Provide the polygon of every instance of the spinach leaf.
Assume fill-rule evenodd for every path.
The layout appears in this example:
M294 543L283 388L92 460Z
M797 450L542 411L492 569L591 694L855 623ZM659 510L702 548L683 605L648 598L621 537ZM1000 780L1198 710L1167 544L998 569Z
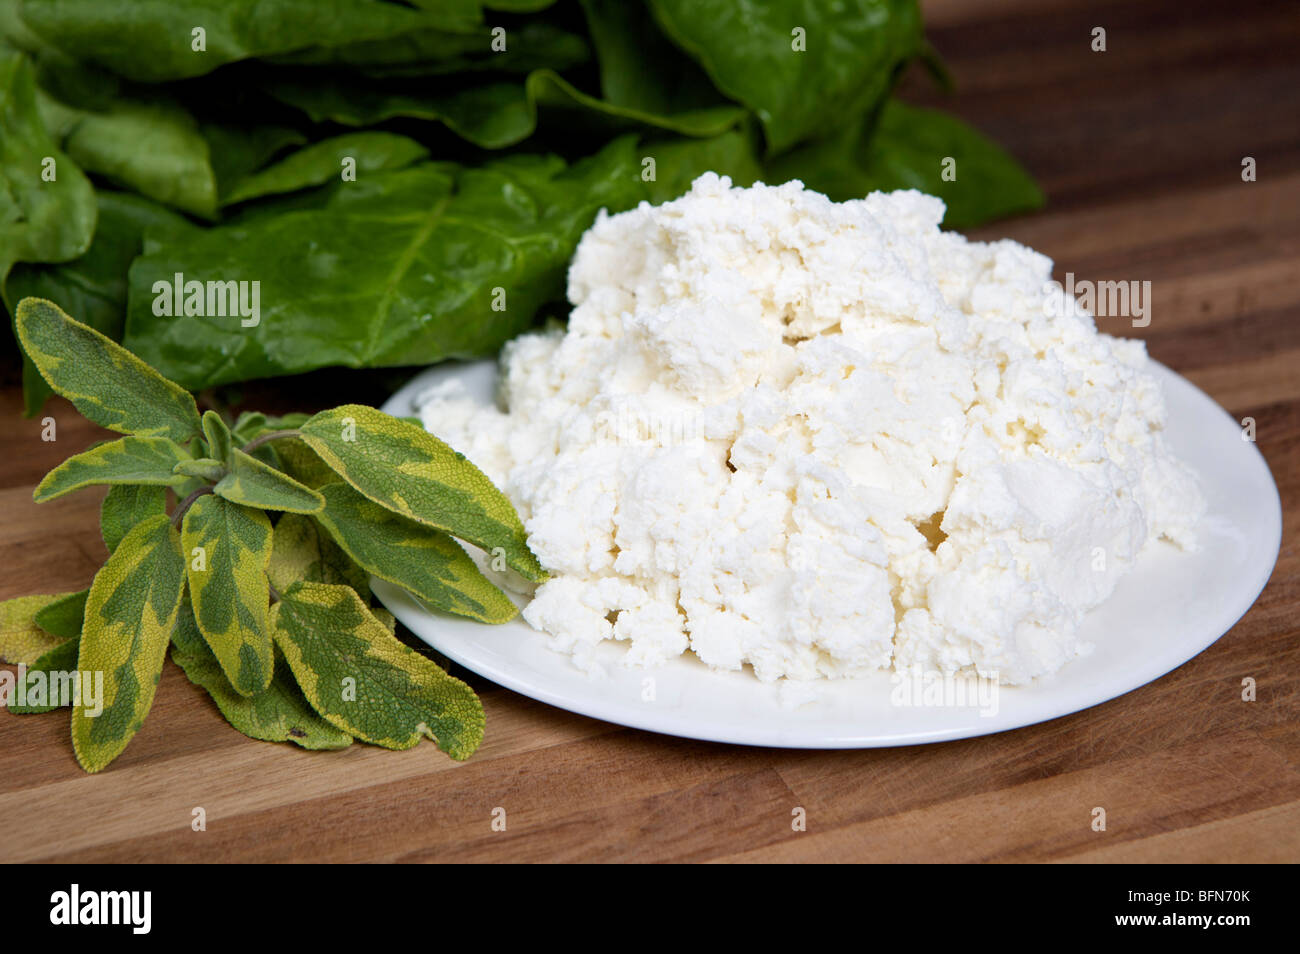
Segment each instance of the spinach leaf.
M0 287L15 262L61 262L77 257L90 245L95 225L96 208L90 183L73 161L58 149L44 127L37 104L33 67L24 54L0 48Z
M1027 172L1012 156L964 122L941 112L908 106L896 100L889 100L874 123L866 122L840 139L813 144L777 158L768 167L772 182L797 176L836 201L860 197L871 191L913 188L943 198L947 206L944 224L951 228L968 227L993 218L1041 208L1044 196ZM952 159L953 179L945 179L943 173L946 159Z
M531 134L536 126L535 117L522 86L516 83L500 82L448 92L410 92L405 88L326 75L274 81L267 86L266 91L278 100L303 111L315 122L330 121L353 127L370 126L398 117L440 122L463 138L483 148L498 149L517 143Z
M379 41L368 41L304 50L267 59L280 65L328 65L349 66L371 76L428 76L487 71L514 73L527 73L534 69L549 68L562 71L589 60L590 48L582 37L545 21L526 21L509 29L505 50L492 49L493 36L488 26L479 26L468 32L426 29Z
M341 175L344 161L350 158L354 163L354 171L359 174L404 167L428 155L428 149L408 137L384 132L374 131L342 135L313 144L297 151L270 167L248 175L234 184L223 197L223 204L231 204L268 195L288 192L323 184Z
M288 147L305 144L308 139L295 129L277 125L265 124L238 126L227 123L208 122L201 124L200 129L209 146L212 167L221 204L227 204L229 191L238 183L264 167L270 161Z
M324 10L320 0L134 0L131 4L101 0L24 0L20 16L30 30L76 58L99 64L127 78L145 82L158 82L204 75L227 63L317 46L330 46L368 40L382 40L432 26L472 28L481 14L476 0L423 0L420 10L383 0L332 0ZM203 50L197 49L196 29L202 29Z
M416 92L389 84L366 84L351 80L301 80L277 82L267 88L271 95L306 112L313 121L332 121L351 126L368 126L398 117L439 121L459 135L482 148L497 149L511 146L530 136L537 129L539 108L573 125L596 128L610 134L634 128L656 128L696 136L715 136L741 121L746 111L735 105L723 105L694 109L671 115L663 115L609 103L581 91L551 69L530 72L523 83L499 82L444 93Z
M844 0L838 3L807 3L802 0L648 0L651 9L670 39L699 62L720 90L751 108L763 124L771 154L779 153L806 139L826 135L883 98L891 86L896 68L919 50L921 40L920 17L915 0ZM797 49L800 29L806 50Z
M610 105L644 113L665 115L730 104L714 87L700 66L670 43L657 27L644 4L615 0L582 0L583 9L598 57L602 98Z
M102 190L97 193L98 223L91 247L77 259L59 264L20 264L12 270L5 288L5 302L11 313L22 298L31 296L51 300L86 324L115 340L120 340L127 299L127 270L132 259L141 252L144 229L163 225L185 229L189 224L178 215L155 203L131 194Z
M736 129L708 139L684 138L665 139L646 143L640 148L644 156L655 158L656 178L647 183L649 202L658 203L677 198L686 192L696 177L710 171L730 177L734 185L749 186L763 177L763 171L756 154L755 132L745 129Z
M463 168L450 163L422 163L406 169L365 175L327 188L317 206L257 212L231 225L146 239L145 252L132 266L125 343L169 377L193 388L329 366L399 366L490 354L529 325L539 307L562 292L564 269L578 239L602 206L616 211L633 205L645 195L635 141L618 139L595 156L566 169L561 159L513 156L480 168ZM260 281L261 317L256 327L243 327L238 319L192 315L171 317L154 315L154 283L169 285L178 271L188 280Z
M192 116L182 107L162 96L145 99L119 98L102 110L79 109L42 94L38 97L45 123L67 154L85 170L103 176L146 197L200 216L212 216L216 208L217 186L209 155L209 147Z

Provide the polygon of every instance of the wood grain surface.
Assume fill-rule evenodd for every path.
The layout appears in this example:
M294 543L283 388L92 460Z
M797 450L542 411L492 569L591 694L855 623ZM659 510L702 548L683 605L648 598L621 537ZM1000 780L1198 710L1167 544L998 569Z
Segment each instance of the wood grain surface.
M1255 417L1258 443L1280 487L1284 509L1284 545L1273 577L1253 609L1209 650L1167 676L1110 703L1052 722L986 738L889 750L824 752L755 749L662 737L568 714L470 677L487 706L487 742L468 763L453 763L428 744L398 754L360 745L336 754L249 741L225 723L205 694L168 663L150 718L122 757L100 776L85 776L72 758L67 715L0 716L0 861L1298 861L1300 856L1300 573L1295 530L1300 497L1300 9L1294 2L1141 2L945 0L925 4L931 39L952 67L959 89L947 98L916 70L903 81L908 100L949 107L1005 144L1037 174L1051 200L1045 212L979 229L979 237L1011 236L1044 252L1079 279L1150 280L1153 321L1143 330L1112 319L1102 330L1144 337L1153 356L1193 380L1237 417ZM97 529L98 495L85 492L36 508L30 491L47 468L99 436L64 403L51 403L59 440L42 442L40 421L21 421L11 370L0 406L0 597L83 588L105 556ZM283 392L253 388L249 396L303 406L354 397L374 379L316 375ZM1247 675L1258 680L1258 701L1242 702L1239 687ZM1107 29L1107 52L1089 49L1096 25ZM1241 159L1258 163L1258 182L1241 181ZM1095 805L1107 809L1106 832L1089 826ZM190 830L195 807L206 810L207 831ZM792 831L794 808L807 811L807 831ZM506 809L506 831L490 825L497 807Z

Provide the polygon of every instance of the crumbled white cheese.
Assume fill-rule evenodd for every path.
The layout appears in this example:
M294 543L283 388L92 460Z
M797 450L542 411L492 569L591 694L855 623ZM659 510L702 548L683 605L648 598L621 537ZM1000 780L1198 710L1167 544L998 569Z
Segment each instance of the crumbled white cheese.
M711 667L752 670L762 680L850 677L880 668L968 671L1018 684L1056 670L1088 649L1076 637L1082 615L1107 597L1143 548L1159 537L1188 548L1204 505L1191 472L1171 456L1163 437L1164 403L1141 343L1099 334L1092 319L1050 286L1051 261L1013 242L976 243L940 229L942 202L910 190L837 204L797 183L739 189L709 173L678 201L599 218L583 238L569 273L569 327L521 336L502 352L501 408L484 408L447 385L419 400L424 425L473 459L518 506L536 556L553 573L524 611L524 618L587 668L603 640L625 641L628 664L654 666L690 650Z

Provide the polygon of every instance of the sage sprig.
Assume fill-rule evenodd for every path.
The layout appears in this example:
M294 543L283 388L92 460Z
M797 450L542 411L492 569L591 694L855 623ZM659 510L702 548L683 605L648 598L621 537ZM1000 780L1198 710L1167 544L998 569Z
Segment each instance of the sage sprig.
M109 485L101 510L101 533L110 555L86 592L17 598L0 604L0 657L17 664L34 691L9 705L13 712L44 712L71 704L73 750L87 772L100 771L122 752L148 715L168 650L190 680L207 691L227 720L251 739L292 742L309 749L340 749L355 739L390 748L409 748L426 736L455 759L466 759L482 741L483 707L471 689L395 638L391 615L371 604L370 575L399 585L435 609L495 624L515 617L518 609L481 571L456 537L489 551L497 568L511 567L533 581L545 578L512 505L472 463L414 423L359 405L277 418L249 411L230 423L214 410L200 414L192 396L116 343L42 299L27 298L16 309L15 324L22 348L53 391L69 399L87 418L124 435L66 459L43 479L33 495L39 503L91 485ZM53 690L70 685L69 666L87 688L71 701Z

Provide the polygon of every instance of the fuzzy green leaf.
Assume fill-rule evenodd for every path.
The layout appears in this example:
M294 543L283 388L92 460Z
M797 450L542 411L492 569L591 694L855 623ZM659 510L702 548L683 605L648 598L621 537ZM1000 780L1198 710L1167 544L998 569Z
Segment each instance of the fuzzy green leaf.
M356 590L364 601L370 598L369 573L355 562L312 517L296 514L284 514L275 525L271 561L266 574L278 591L284 592L297 582L305 581L347 585Z
M48 473L35 490L32 499L40 503L88 486L99 484L123 484L165 486L179 484L174 468L188 458L185 449L168 438L127 436L95 447L69 458Z
M316 583L300 583L291 588L270 612L275 638L308 701L326 720L365 741L392 749L408 749L427 736L455 760L467 759L481 742L484 725L483 707L471 689L395 638L348 587Z
M524 529L511 503L473 464L442 441L418 427L363 405L347 405L314 415L301 428L303 438L331 468L365 496L393 512L460 537L489 552L500 547L508 564L532 581L544 579L547 575L527 547Z
M43 654L63 641L63 637L52 635L37 625L35 618L40 610L73 594L55 594L18 597L0 602L0 660L13 664L32 664Z
M34 622L42 629L54 636L64 640L78 639L81 633L86 602L89 593L88 589L62 596L35 612Z
M100 518L101 532L105 545L110 553L115 550L127 533L145 518L166 512L166 487L152 485L136 485L118 484L110 487L102 505Z
M259 509L301 513L314 513L323 506L323 500L318 493L238 449L232 449L230 472L215 485L214 493L232 502Z
M15 701L7 707L10 712L16 714L40 714L49 712L70 703L73 696L70 679L76 670L79 651L79 638L66 639L44 653L26 669L27 684L24 703L20 704Z
M143 361L101 333L73 319L51 302L28 298L18 304L15 321L22 347L53 390L72 402L85 417L111 430L141 437L167 437L183 443L200 432L200 419L192 395L160 375Z
M208 446L210 457L223 463L230 463L233 439L231 431L225 422L217 412L210 410L203 413L202 428Z
M221 480L229 471L226 465L217 460L210 458L197 458L199 459L184 460L177 463L174 468L174 473L179 476L197 479L204 482L215 482Z
M172 658L192 682L206 690L228 722L247 737L262 741L279 742L287 741L312 750L345 748L352 743L352 736L321 718L311 707L294 682L280 654L269 688L252 697L241 695L230 683L212 651L204 641L189 604L182 606L172 637Z
M265 430L268 419L266 415L260 412L247 411L240 414L232 429L232 435L235 443L242 445L249 442Z
M206 495L196 498L184 515L181 536L191 599L197 624L234 688L243 695L253 695L268 688L273 669L272 643L266 620L270 594L265 570L270 560L272 528L263 512L238 505L214 495Z
M339 476L301 438L287 438L274 442L275 450L284 471L302 484L316 490L326 484L339 481Z
M72 737L78 761L88 772L99 772L121 753L142 724L151 706L185 585L185 573L179 537L164 514L144 519L126 536L95 577L88 596L77 669L104 674L103 710L97 714L83 703L73 708Z
M518 610L512 601L485 577L460 545L445 533L399 515L375 503L342 482L320 488L326 502L324 510L313 516L358 563L375 576L403 587L437 609L492 623L500 623L516 617Z

